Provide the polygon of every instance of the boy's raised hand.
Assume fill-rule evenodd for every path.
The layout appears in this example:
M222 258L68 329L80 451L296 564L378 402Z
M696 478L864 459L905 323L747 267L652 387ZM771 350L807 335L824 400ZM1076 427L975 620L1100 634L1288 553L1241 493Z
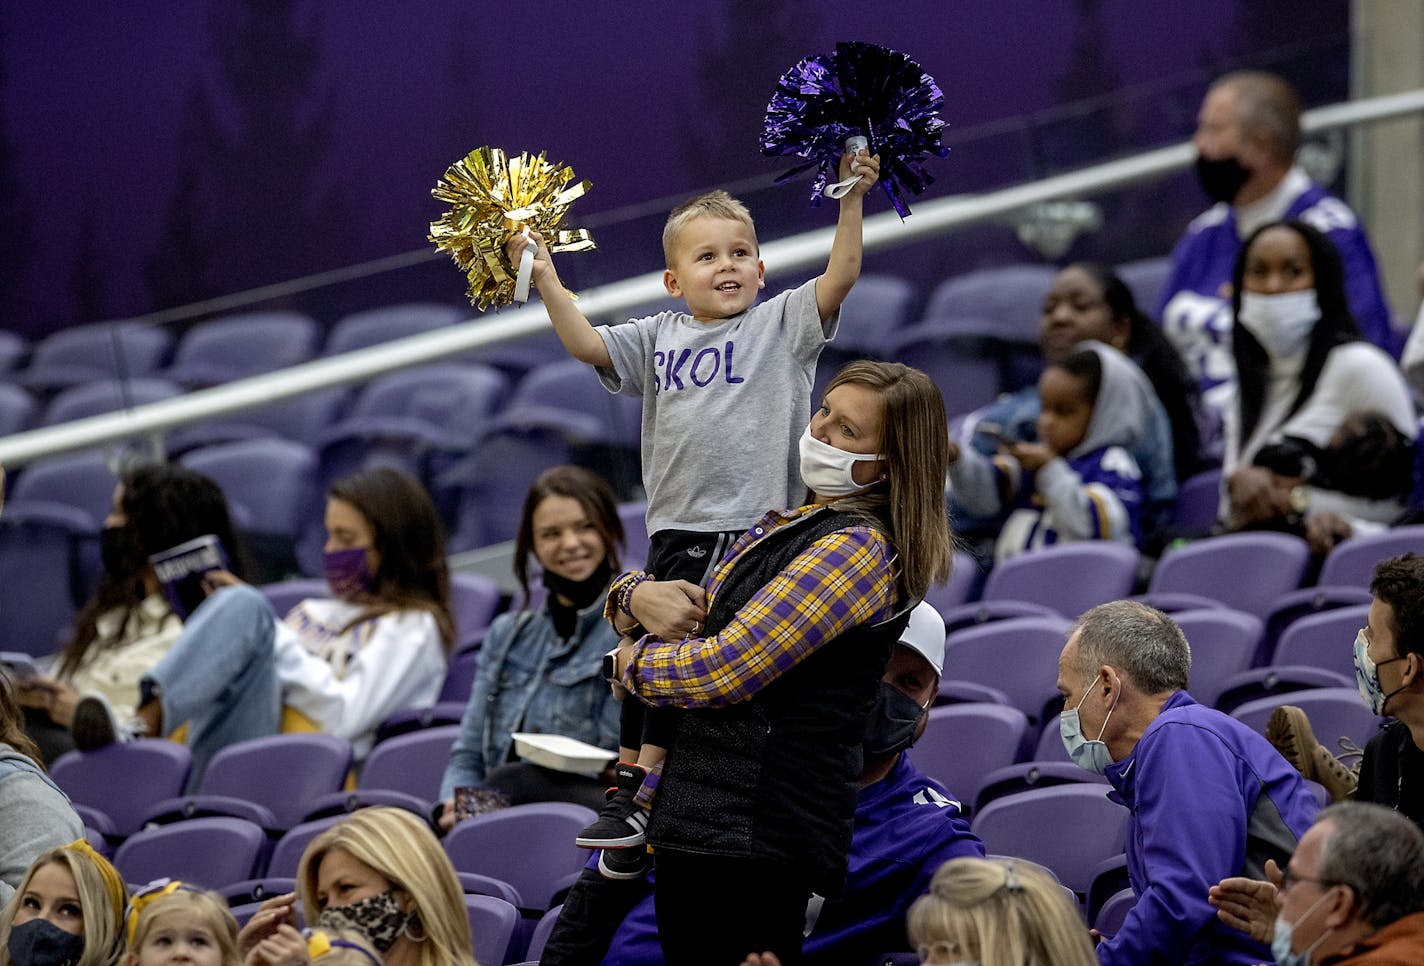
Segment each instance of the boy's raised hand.
M527 238L523 232L514 235L506 243L506 251L512 265L518 268L523 250L531 243L537 245L531 280L536 287L553 268L550 255L541 233L530 229Z
M846 152L841 158L839 166L839 176L842 181L859 174L862 178L850 188L845 197L863 198L878 181L880 161L879 155L870 155L863 151L856 155Z

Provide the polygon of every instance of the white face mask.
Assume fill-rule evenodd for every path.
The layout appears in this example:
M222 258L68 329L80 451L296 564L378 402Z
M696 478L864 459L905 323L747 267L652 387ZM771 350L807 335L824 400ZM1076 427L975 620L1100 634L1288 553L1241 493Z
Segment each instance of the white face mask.
M1315 325L1321 316L1315 289L1301 291L1276 294L1264 294L1242 291L1237 320L1257 340L1271 357L1291 356L1305 348Z
M856 462L880 460L883 456L854 454L837 448L812 437L809 424L799 441L800 471L803 481L818 496L833 498L849 496L867 489L878 481L863 485L856 483L852 475Z

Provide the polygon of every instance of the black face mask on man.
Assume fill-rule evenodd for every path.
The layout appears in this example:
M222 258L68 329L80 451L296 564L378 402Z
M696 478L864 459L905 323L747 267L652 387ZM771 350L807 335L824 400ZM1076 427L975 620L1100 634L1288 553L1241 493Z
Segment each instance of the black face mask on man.
M1195 166L1196 177L1203 191L1212 201L1232 203L1240 190L1251 176L1251 172L1233 155L1217 159L1209 159L1199 154L1196 159Z
M887 756L908 748L915 741L918 725L926 709L892 684L881 680L875 700L875 704L867 723L862 742L864 754L869 757Z

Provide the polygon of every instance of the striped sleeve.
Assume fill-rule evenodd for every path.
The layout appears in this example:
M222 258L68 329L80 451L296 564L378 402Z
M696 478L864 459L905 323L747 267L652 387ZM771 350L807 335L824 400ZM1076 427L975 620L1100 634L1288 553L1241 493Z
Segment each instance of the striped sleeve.
M856 526L828 534L807 547L782 572L760 589L723 629L712 637L672 642L648 636L635 643L621 682L649 704L689 708L725 706L745 701L839 635L852 628L888 617L894 603L893 551L884 536L869 528Z

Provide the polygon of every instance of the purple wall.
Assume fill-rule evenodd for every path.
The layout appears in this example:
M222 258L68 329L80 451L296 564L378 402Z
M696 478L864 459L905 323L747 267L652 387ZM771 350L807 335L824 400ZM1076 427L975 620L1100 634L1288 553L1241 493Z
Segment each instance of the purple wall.
M767 176L776 169L756 152L760 116L778 73L801 57L849 38L885 43L917 58L945 90L951 157L934 163L930 196L976 190L1084 162L1108 150L1189 134L1202 81L1225 60L1255 51L1262 62L1293 39L1261 22L1262 5L1223 0L1144 5L1128 0L1032 0L1007 7L998 0L908 0L871 6L896 13L866 18L867 5L836 0L488 4L476 1L289 3L284 0L158 0L136 4L51 0L0 6L0 296L6 326L32 337L88 318L139 314L177 302L424 247L426 226L441 210L428 191L450 161L480 144L545 151L594 183L570 222L727 182ZM1014 128L990 137L986 124L1134 86L1142 93L1133 107L1048 126L1036 142ZM641 243L580 257L590 278L657 267L656 209ZM831 219L805 208L803 185L775 189L785 197L756 203L765 238ZM1346 11L1331 0L1296 0L1290 30L1313 24L1317 36L1344 37ZM266 63L249 64L243 90L273 92L237 97L222 67L222 44L237 52L270 49ZM1336 40L1326 75L1319 98L1343 94L1344 60ZM448 263L431 298L459 299L461 279ZM1198 198L1178 187L1183 212L1160 227L1163 240L1176 234ZM247 10L263 10L260 23L290 26L274 35L243 34ZM310 160L289 156L283 130L309 138ZM304 93L287 112L283 78Z

